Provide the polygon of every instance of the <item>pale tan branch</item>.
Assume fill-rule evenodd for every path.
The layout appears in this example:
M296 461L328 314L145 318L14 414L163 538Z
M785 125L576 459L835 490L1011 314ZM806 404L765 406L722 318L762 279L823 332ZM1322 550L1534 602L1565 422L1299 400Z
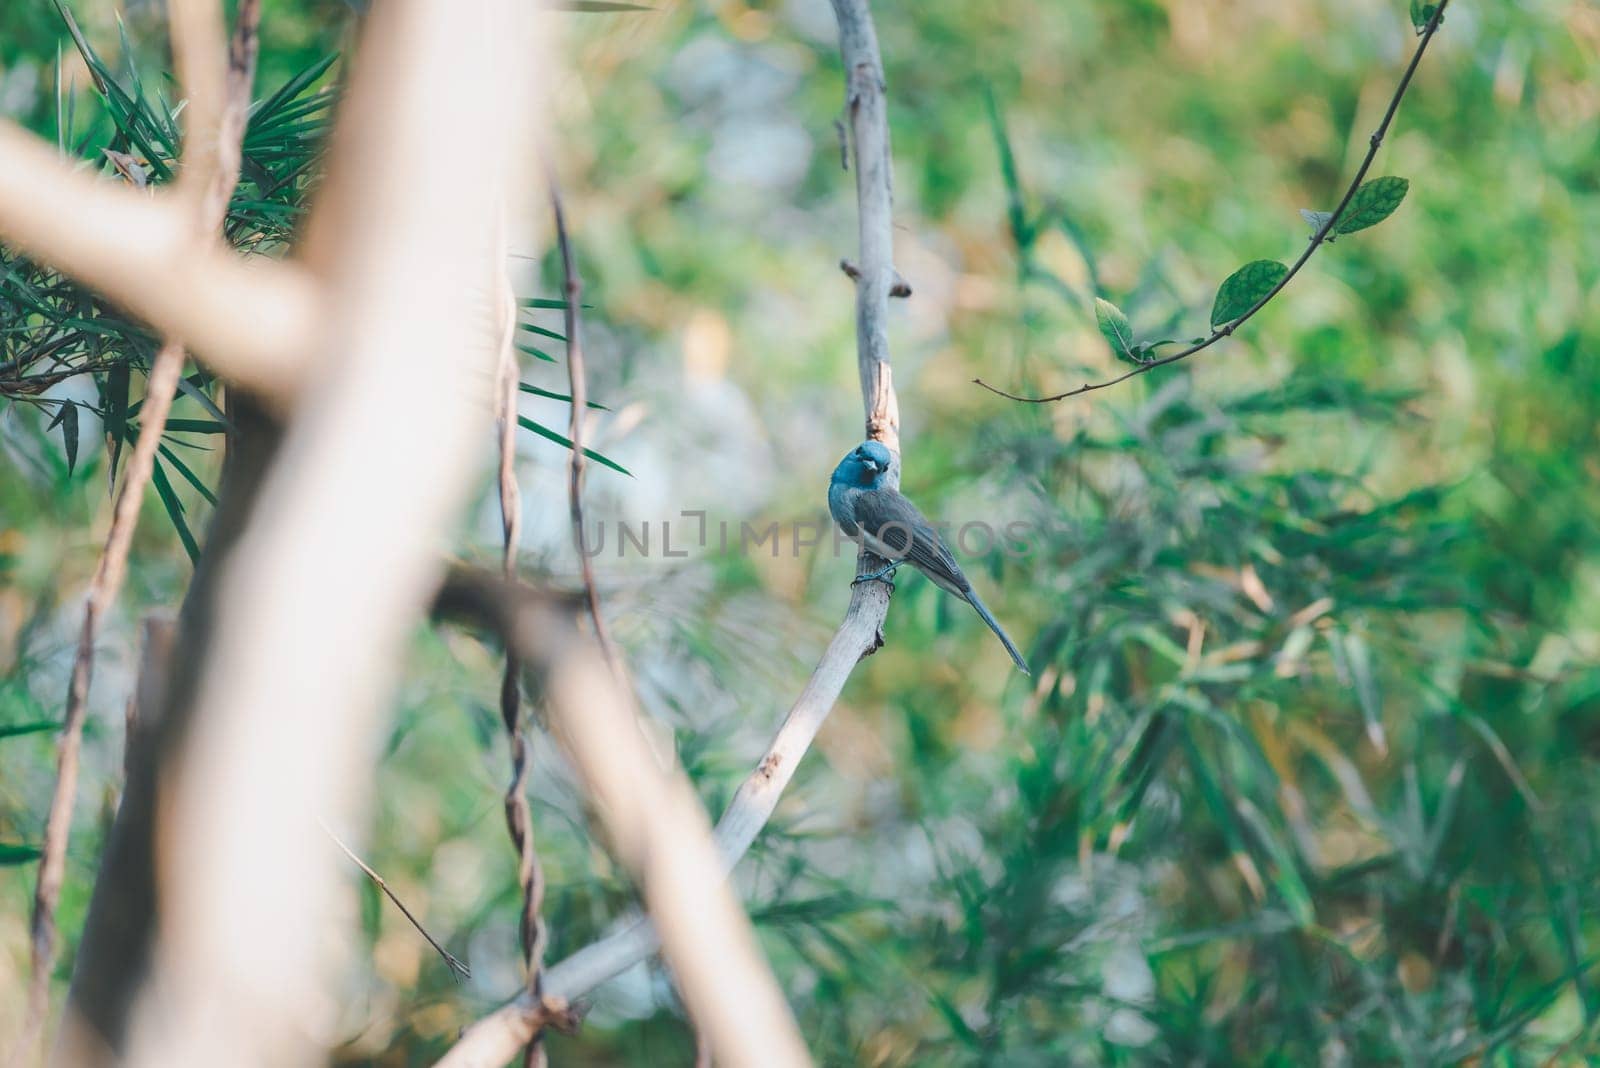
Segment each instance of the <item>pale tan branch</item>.
M157 352L147 377L139 432L114 503L112 521L91 582L68 692L56 777L37 875L31 930L31 975L27 1016L19 1049L30 1050L47 1019L49 984L57 953L56 908L59 902L77 787L78 762L99 626L119 595L138 514L186 358L182 342L169 337ZM255 66L259 0L240 3L235 38L236 65L229 72L232 92L226 92L223 80L211 77L211 68L228 69L229 51L222 41L220 11L214 2L188 2L173 11L174 48L184 56L179 70L193 106L186 114L185 157L196 142L208 144L207 154L215 159L207 174L209 193L186 203L198 242L214 241L223 223L226 206L237 181L242 138Z
M226 42L222 6L217 0L168 0L170 41L176 73L185 94L183 146L177 181L182 195L199 202L212 183L212 176L221 169L221 139L225 113L232 104L227 97L229 50Z
M848 272L857 284L858 359L867 437L887 443L897 459L890 478L899 483L899 415L888 355L888 301L903 283L893 268L892 198L889 137L882 65L867 0L833 0L847 77L846 114L850 143L855 149L860 239L859 266L852 262ZM856 664L879 647L891 592L888 584L874 582L855 585L845 618L801 694L784 719L771 746L736 795L716 827L715 839L723 863L730 868L743 856L771 816L785 787L831 710ZM545 998L575 999L649 956L661 946L653 924L644 919L585 948L545 971ZM467 1028L438 1068L486 1068L504 1063L538 1030L542 1006L525 993Z
M337 913L342 866L306 829L320 816L336 826L360 825L385 703L411 630L438 579L438 544L469 493L473 463L495 409L501 210L543 113L516 79L544 69L539 41L550 23L526 16L512 0L392 0L369 14L331 140L328 175L313 207L311 227L326 239L309 258L327 290L307 380L240 539L218 566L214 617L193 692L194 720L161 785L157 888L161 910L160 936L134 1022L129 1063L136 1065L297 1065L323 1062L331 984L351 947L326 935L324 918Z

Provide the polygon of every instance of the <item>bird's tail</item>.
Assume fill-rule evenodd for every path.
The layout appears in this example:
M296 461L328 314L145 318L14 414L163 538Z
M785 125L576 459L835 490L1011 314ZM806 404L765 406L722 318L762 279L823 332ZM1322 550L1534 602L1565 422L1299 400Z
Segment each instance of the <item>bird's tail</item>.
M1002 643L1018 668L1026 674L1031 676L1031 672L1020 652L982 602L975 591L969 590L964 593L967 600Z

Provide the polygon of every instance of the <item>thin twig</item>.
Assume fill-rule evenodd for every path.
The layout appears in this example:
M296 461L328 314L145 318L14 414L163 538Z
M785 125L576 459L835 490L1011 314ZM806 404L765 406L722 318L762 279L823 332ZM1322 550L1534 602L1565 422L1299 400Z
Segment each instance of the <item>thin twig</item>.
M855 152L861 252L856 270L858 359L867 436L884 442L898 455L898 409L888 357L888 302L896 280L892 260L892 202L889 137L882 65L867 0L832 0L840 28L841 50L847 77L846 112ZM722 863L730 869L745 854L775 809L780 795L829 714L856 663L880 647L892 588L881 582L855 584L846 616L798 699L786 715L771 746L739 790L713 832ZM642 920L581 950L546 970L543 993L546 1002L569 1003L657 951L661 944L653 922ZM436 1068L487 1068L503 1063L544 1024L541 1002L524 994L470 1026ZM898 462L890 474L898 481Z
M82 735L93 672L94 652L100 624L115 602L125 577L128 554L144 493L186 359L183 341L169 336L156 354L148 374L138 436L114 503L111 527L91 581L68 691L55 785L47 820L37 878L31 929L31 973L27 1017L15 1055L23 1057L42 1033L48 1013L48 992L59 943L55 914L60 898L77 785ZM233 47L227 60L225 95L209 104L203 115L215 116L205 129L192 125L186 130L185 155L198 143L209 143L214 165L187 171L179 183L198 184L194 225L199 243L214 243L239 174L242 136L254 77L259 0L245 0L239 6ZM174 23L174 40L186 40L184 68L186 89L206 88L210 81L195 72L205 64L206 36L178 18Z
M587 550L582 501L582 488L587 467L583 433L587 410L587 383L581 336L581 283L566 224L562 198L554 167L550 166L547 171L557 244L563 265L564 283L564 320L567 343L570 405L569 434L571 441L568 471L568 496L573 535L592 623L608 664L620 680L626 677L620 657L606 627L600 607L591 554Z
M1370 138L1368 151L1340 201L1311 237L1307 247L1279 281L1244 313L1228 323L1214 330L1204 339L1176 353L1147 362L1114 378L1095 383L1086 383L1074 389L1049 396L1033 397L1016 394L1000 389L980 379L973 379L974 384L1005 398L1025 403L1051 403L1120 384L1157 368L1187 359L1232 334L1277 296L1300 271L1334 231L1343 213L1362 184L1372 165L1424 54L1441 22L1449 0L1442 0L1422 32L1418 45L1391 98L1381 123Z
M384 878L364 861L330 828L319 820L319 824L327 835L352 862L356 864L402 913L411 924L435 950L455 974L462 979L470 978L471 974L469 966L452 954L433 936L393 890L389 886Z
M522 895L519 934L529 995L538 1000L542 991L542 967L546 934L541 918L545 881L534 839L531 810L526 794L530 770L528 746L521 714L520 685L521 667L516 649L507 644L501 688L501 711L511 756L512 775L503 800L508 834L517 857L518 884ZM501 288L503 335L501 347L501 383L499 433L499 495L503 532L503 571L509 581L517 578L517 551L520 540L521 498L515 470L517 411L520 376L515 353L516 305L509 279L504 279ZM546 1063L541 1034L536 1033L524 1048L524 1068L539 1068Z

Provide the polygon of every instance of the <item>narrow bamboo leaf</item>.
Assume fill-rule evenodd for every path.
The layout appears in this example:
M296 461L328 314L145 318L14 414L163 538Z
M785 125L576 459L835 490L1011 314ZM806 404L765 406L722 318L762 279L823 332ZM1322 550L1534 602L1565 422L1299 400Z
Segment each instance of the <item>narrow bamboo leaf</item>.
M252 127L259 129L270 126L273 118L287 104L322 77L338 58L336 51L322 58L289 80L270 96L257 103L253 109L249 120Z
M1117 356L1128 359L1134 359L1132 327L1126 315L1114 304L1101 298L1096 298L1094 303L1096 322L1099 330Z
M1386 752L1386 737L1381 715L1381 702L1369 647L1363 638L1356 634L1346 632L1343 637L1345 660L1349 669L1369 740L1379 753Z
M55 416L48 425L47 430L53 430L59 425L62 429L62 433L68 465L68 476L74 471L78 448L78 415L76 403L68 401L61 404Z
M102 408L104 412L104 427L110 449L108 480L114 488L117 467L125 435L130 381L130 372L127 362L119 362L107 373L105 386L102 392Z
M158 444L158 450L184 478L195 489L213 506L217 505L217 500L213 493L195 473L170 449L164 444Z
M40 733L57 729L62 725L60 721L36 721L24 723L0 725L0 739L25 735L35 733Z
M192 562L198 562L199 548L184 518L182 505L172 487L159 458L155 458L152 467L152 481L175 529L184 547Z
M165 425L166 431L206 434L226 434L229 428L222 423L209 420L187 419L168 419Z
M0 866L13 866L28 863L37 859L41 854L41 850L36 847L18 843L0 842Z
M1349 234L1377 225L1394 212L1406 196L1410 182L1405 178L1386 176L1366 182L1357 190L1336 224L1336 231L1341 234Z
M551 391L526 383L519 383L519 389L523 392L538 396L571 403L572 398L568 395ZM589 401L585 406L591 409L606 411L610 411L609 407L597 402Z
M991 129L999 153L1001 174L1007 193L1007 205L1008 219L1014 240L1019 248L1025 250L1033 243L1034 229L1027 220L1025 203L1012 147L992 87L985 86L985 97Z
M566 301L561 299L547 298L519 298L518 303L521 307L529 308L559 310L566 310ZM590 309L594 306L587 304L579 304L580 308Z
M1282 263L1272 260L1257 260L1246 264L1229 276L1221 285L1216 296L1210 318L1213 327L1218 327L1236 320L1248 313L1253 307L1276 288L1288 273L1288 268Z
M76 404L70 402L62 410L62 432L68 465L69 476L73 473L78 455L79 437L79 423L78 408Z
M549 329L532 324L526 323L518 323L518 329L525 330L537 335L561 341L565 341L566 337L562 334Z
M522 427L535 433L570 450L573 446L570 439L523 416L518 416L518 422ZM632 476L630 471L606 457L585 447L583 451L585 456L625 475Z
M545 361L554 363L557 362L555 358L549 354L535 347L520 342L516 344L517 350Z
M1302 929L1315 923L1315 912L1310 892L1300 874L1296 860L1290 849L1281 841L1262 813L1249 799L1241 797L1236 802L1238 811L1244 823L1252 832L1272 863L1271 880L1289 914Z

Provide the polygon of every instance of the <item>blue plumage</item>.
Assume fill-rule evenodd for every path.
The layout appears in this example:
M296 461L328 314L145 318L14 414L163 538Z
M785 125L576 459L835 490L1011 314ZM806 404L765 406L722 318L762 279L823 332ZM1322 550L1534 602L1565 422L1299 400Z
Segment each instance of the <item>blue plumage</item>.
M976 594L945 543L922 513L910 501L883 481L893 461L889 449L880 442L867 440L842 459L833 474L828 493L829 512L846 535L890 562L890 566L874 575L857 577L857 581L884 577L902 563L910 563L942 588L968 602L1001 641L1017 666L1025 673L1030 672L1021 654Z

